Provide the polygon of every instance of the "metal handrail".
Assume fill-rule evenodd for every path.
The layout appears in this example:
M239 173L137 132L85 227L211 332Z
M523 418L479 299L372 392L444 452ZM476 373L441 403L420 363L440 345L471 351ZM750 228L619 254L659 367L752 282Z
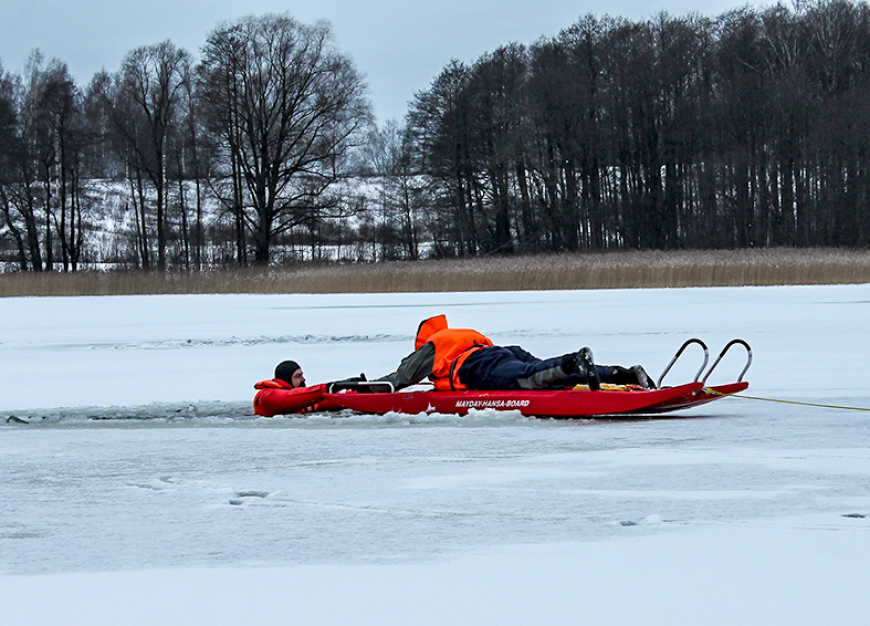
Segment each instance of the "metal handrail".
M662 388L662 384L665 377L670 370L688 346L692 344L697 344L701 346L704 352L704 360L702 364L694 378L694 382L697 382L709 360L709 351L705 343L701 340L697 338L691 338L684 342L668 365L664 370L659 379L657 385L658 388Z
M374 392L371 388L382 387L386 389L378 392L392 393L396 391L392 382L380 380L374 380L370 381L357 381L349 382L337 381L330 383L327 388L327 393L336 393L342 390L355 389L362 387L370 388L369 391Z
M731 347L736 344L741 345L747 350L747 361L736 382L741 382L744 376L751 365L753 356L751 348L747 342L741 339L733 339L725 346L714 363L711 366L704 376L701 382L705 384L710 375Z

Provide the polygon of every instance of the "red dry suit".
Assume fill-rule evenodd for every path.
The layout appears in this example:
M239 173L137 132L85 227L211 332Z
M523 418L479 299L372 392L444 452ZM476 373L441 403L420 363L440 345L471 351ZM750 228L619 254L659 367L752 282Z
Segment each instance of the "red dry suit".
M254 385L258 391L254 399L254 411L257 415L269 417L279 414L299 413L311 408L317 403L323 400L327 385L323 384L306 387L295 388L285 381L278 379L272 379L259 382Z

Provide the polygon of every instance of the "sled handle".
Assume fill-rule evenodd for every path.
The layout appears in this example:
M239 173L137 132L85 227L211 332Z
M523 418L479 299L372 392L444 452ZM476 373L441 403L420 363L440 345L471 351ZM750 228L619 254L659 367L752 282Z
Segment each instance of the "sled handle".
M747 350L747 361L736 382L741 382L746 373L751 365L753 356L751 347L747 342L741 339L732 339L723 349L718 357L706 373L701 382L705 384L710 375L731 347L736 344L742 345Z
M700 345L704 353L704 359L702 364L695 376L693 382L697 382L706 366L709 360L709 351L705 343L701 340L697 338L691 338L684 342L668 365L664 370L659 379L657 385L658 388L662 388L662 382L667 374L688 346L692 344L696 344Z
M380 381L374 380L372 381L360 381L346 382L338 381L328 384L327 392L332 394L337 393L343 390L351 390L349 389L359 390L362 388L369 392L382 392L391 393L395 392L395 387L390 381Z

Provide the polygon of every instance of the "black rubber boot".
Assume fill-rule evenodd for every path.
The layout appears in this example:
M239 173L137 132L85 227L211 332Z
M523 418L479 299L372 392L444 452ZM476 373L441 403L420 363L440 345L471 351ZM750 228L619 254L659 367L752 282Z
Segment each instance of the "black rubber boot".
M585 377L587 384L591 390L596 390L600 389L600 375L594 361L591 349L585 347L575 353L567 354L562 357L561 367L567 375L573 374L577 374Z
M605 381L616 385L620 385L637 384L637 378L630 369L620 366L609 366L610 371L611 369L610 375L604 378Z
M635 365L630 368L626 368L621 366L609 366L611 371L610 375L604 378L606 382L618 385L638 385L650 389L657 388L652 379L640 365ZM605 366L606 370L609 367Z
M656 385L641 365L635 365L630 368L630 371L636 379L638 384L643 387L649 389L657 389Z
M587 384L592 391L596 391L600 389L600 377L598 369L594 363L592 352L588 347L584 347L578 352L579 360L585 371L583 372L587 379Z

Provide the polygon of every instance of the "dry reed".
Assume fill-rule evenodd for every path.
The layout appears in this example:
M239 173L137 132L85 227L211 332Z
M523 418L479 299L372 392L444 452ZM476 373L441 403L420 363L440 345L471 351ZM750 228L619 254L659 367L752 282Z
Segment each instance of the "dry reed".
M0 296L57 296L80 295L237 293L362 293L590 289L870 283L870 251L851 251L835 249L780 249L764 250L588 253L369 264L333 265L298 264L290 267L161 274L152 272L0 273Z

